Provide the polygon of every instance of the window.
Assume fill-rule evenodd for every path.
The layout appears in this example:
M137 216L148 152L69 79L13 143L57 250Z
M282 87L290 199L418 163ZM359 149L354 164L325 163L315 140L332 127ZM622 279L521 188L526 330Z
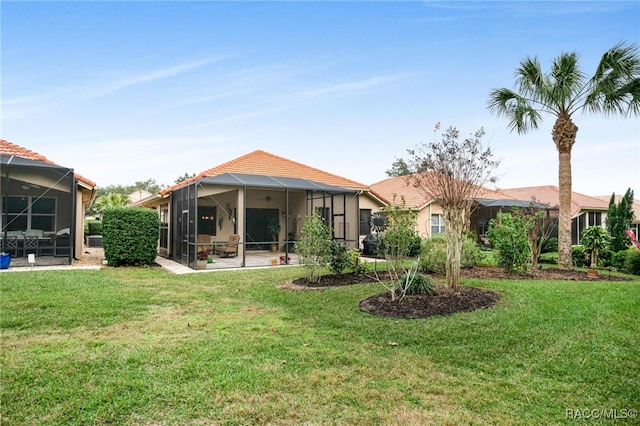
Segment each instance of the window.
M580 244L582 232L588 227L593 226L602 226L602 212L586 212L588 213L583 213L576 217L572 219L572 244L575 245Z
M441 214L432 214L431 217L431 235L433 235L446 232L445 231L445 227L443 218Z
M371 234L371 227L370 223L371 217L371 209L360 209L359 214L359 235L367 235Z
M8 219L7 226L7 231L23 231L27 229L36 229L48 232L55 231L56 203L56 198L17 197L8 197L7 206Z
M213 236L216 236L216 206L198 206L198 234L205 234Z

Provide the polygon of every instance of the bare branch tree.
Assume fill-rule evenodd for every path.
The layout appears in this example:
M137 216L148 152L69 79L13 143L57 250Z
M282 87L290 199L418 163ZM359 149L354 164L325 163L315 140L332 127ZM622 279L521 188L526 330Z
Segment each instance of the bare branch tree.
M532 269L537 267L538 261L545 242L550 236L557 224L558 212L558 208L538 202L534 197L527 207L515 211L523 217L526 229L528 245L529 245L531 257L531 265Z
M445 267L448 288L455 288L459 284L461 252L463 233L468 226L474 200L485 184L497 180L491 175L500 162L492 159L492 151L488 148L484 150L480 139L485 135L482 128L461 142L459 132L455 127L450 127L442 134L441 141L420 144L415 150L409 150L411 165L422 173L410 175L407 179L413 186L421 190L430 197L437 199L442 206L447 244L447 259ZM433 130L436 138L440 128L439 122Z

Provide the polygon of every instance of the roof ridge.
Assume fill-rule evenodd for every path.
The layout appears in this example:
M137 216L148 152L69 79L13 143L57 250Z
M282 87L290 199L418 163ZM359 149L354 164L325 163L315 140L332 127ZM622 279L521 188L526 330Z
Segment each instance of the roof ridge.
M255 159L260 160L264 163L268 164L270 159L289 164L291 169L297 169L306 170L312 172L307 174L317 174L331 178L321 180L310 177L296 176L309 180L324 181L329 184L331 180L340 180L342 184L332 183L334 185L341 186L345 186L345 183L352 186L362 188L370 188L368 186L356 181L305 164L297 161L262 150L258 149L220 164L211 168L207 169L193 177L168 187L160 191L160 195L165 195L174 190L206 177L214 177L226 173L235 173L256 174L249 171L244 172L233 170L236 166ZM293 177L288 174L281 175L271 172L265 173L258 173L266 176L281 177ZM260 157L268 157L263 159Z

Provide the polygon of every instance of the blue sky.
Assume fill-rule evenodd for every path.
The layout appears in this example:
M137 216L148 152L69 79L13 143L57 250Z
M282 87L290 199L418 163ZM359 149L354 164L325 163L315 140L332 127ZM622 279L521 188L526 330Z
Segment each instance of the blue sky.
M537 56L546 70L560 52L578 51L584 72L590 76L603 52L618 42L640 43L640 3L636 1L615 2L194 2L0 2L1 35L1 137L42 154L105 186L152 179L167 185L185 173L197 173L259 148L369 185L384 178L393 161L421 143L434 141L433 124L457 127L464 136L482 127L487 131L483 141L502 162L497 171L499 188L557 184L557 154L550 136L552 117L546 117L542 127L523 136L508 132L506 121L491 114L486 107L491 88L513 87L515 69L526 56ZM580 129L573 153L573 189L589 195L621 193L630 187L640 196L640 120L579 115L574 118Z

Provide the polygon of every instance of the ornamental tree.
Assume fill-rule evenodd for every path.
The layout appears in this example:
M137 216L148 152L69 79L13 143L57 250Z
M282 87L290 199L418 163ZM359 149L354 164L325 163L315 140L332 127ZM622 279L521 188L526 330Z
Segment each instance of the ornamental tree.
M414 150L409 150L412 165L415 169L423 172L412 174L407 178L409 183L440 203L443 209L443 218L445 222L445 233L447 241L447 258L445 267L447 286L453 288L458 286L460 277L461 249L475 199L485 184L497 180L491 175L500 162L493 159L491 149L482 147L481 140L485 131L481 129L462 141L459 132L455 127L449 127L441 136L441 140L430 143L422 143ZM434 135L440 130L439 122L434 129Z

